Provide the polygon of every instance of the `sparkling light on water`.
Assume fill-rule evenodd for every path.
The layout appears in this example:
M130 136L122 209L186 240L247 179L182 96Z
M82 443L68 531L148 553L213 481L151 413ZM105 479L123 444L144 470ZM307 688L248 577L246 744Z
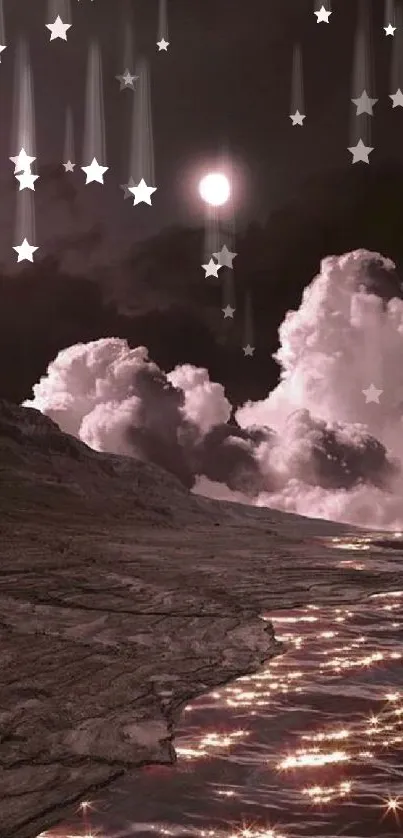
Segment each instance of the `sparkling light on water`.
M285 645L287 652L271 660L260 672L245 676L187 705L174 743L179 762L160 777L175 805L175 823L134 823L132 830L111 834L103 831L104 838L128 838L149 830L164 835L212 838L333 838L340 834L366 837L391 835L390 829L399 829L403 800L403 690L392 677L400 678L401 643L396 633L395 613L403 607L403 591L379 592L359 604L322 607L314 605L292 611L275 612L263 617L273 623L277 639ZM259 824L232 822L220 817L228 826L220 827L207 806L212 803L231 814L246 805L261 813ZM204 794L199 785L189 787L191 796L169 782L192 780L198 771L206 773L218 761L222 770L215 774L215 782L207 780ZM48 834L46 838L67 838L68 834L88 838L99 833L87 819L82 832L76 827ZM263 742L259 742L266 719L270 727ZM239 782L239 769L247 770L247 776ZM190 818L190 823L182 823L181 811ZM196 807L193 820L191 800ZM225 725L219 722L224 712ZM354 822L354 831L346 829ZM200 722L195 719L203 712Z

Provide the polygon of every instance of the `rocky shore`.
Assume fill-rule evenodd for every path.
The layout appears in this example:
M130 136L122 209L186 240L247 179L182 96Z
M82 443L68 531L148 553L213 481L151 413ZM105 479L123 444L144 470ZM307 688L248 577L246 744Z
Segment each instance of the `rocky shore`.
M384 588L401 588L401 573L360 571L339 567L340 553L324 545L320 538L352 532L343 526L281 513L206 500L189 494L173 477L148 464L117 456L98 454L62 431L36 410L0 403L0 838L33 838L67 816L79 802L126 772L147 763L175 761L173 738L180 711L190 699L258 668L284 648L274 639L272 627L259 616L262 612L310 603L352 601Z

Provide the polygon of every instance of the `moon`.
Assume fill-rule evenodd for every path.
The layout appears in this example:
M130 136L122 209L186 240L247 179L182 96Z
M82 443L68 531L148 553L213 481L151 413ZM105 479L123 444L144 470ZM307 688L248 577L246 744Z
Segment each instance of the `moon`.
M228 179L223 173L217 172L211 172L206 175L200 180L199 187L199 192L202 199L208 204L212 206L220 206L226 203L230 196L230 185Z

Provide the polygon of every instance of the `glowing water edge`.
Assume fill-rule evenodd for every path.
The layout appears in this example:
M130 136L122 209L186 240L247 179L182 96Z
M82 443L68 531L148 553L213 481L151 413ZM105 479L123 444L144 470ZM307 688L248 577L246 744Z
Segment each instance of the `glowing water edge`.
M155 766L129 776L88 804L69 825L46 835L104 836L118 838L142 835L196 836L200 838L335 838L342 835L355 838L396 836L403 833L403 676L402 661L403 591L381 591L358 604L308 607L264 615L274 623L277 638L286 644L287 653L272 660L263 671L235 682L195 701L184 710L175 744L179 760L174 767ZM343 560L342 549L357 550L357 568L376 564L380 572L392 561L397 572L402 559L395 548L403 548L402 533L331 540L341 551L339 564L347 563L351 568L352 559Z

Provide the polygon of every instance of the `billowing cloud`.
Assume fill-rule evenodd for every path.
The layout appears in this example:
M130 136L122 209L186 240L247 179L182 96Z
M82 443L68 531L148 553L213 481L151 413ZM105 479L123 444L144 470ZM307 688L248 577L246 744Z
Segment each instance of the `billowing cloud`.
M221 383L210 382L208 371L186 364L166 373L149 359L146 347L130 348L125 340L109 338L69 347L60 352L34 389L34 398L24 404L34 406L95 449L151 460L175 474L195 492L368 526L391 528L403 527L403 484L400 463L403 453L402 415L403 399L403 308L394 264L378 254L360 250L337 257L329 257L322 261L320 273L305 290L299 310L287 313L279 331L280 345L275 357L281 368L279 385L262 401L245 403L234 415ZM364 392L372 384L380 393L377 401L369 401Z

